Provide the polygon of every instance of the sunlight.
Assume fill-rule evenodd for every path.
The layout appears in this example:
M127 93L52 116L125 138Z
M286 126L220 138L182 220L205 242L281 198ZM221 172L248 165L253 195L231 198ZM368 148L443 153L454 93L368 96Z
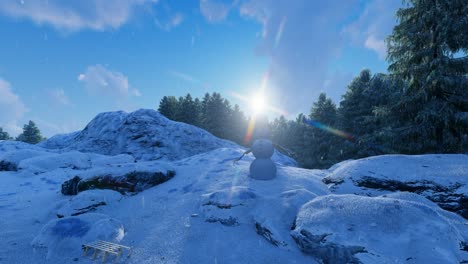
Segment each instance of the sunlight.
M257 93L253 95L252 96L250 100L250 106L254 113L254 114L258 114L263 113L266 109L266 103L265 96L261 93Z

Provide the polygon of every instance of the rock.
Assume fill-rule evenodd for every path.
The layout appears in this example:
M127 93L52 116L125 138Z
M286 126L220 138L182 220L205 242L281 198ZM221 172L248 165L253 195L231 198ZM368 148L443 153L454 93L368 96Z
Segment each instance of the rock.
M299 234L294 234L293 237L295 241L301 250L305 253L310 254L321 260L325 264L361 264L362 262L357 259L354 255L358 253L365 253L366 251L364 247L356 246L346 246L333 243L327 243L326 238L328 234L316 235L312 234L306 230L301 230Z
M77 177L75 177L67 181L62 184L62 193L66 195L73 195L86 190L99 189L107 189L117 191L123 194L128 193L140 192L144 190L152 187L167 181L175 175L175 171L168 171L164 173L160 171L153 172L143 171L134 171L120 176L108 175L96 176L84 179Z
M17 171L18 169L16 164L14 163L2 160L0 160L0 171Z
M450 155L417 155L413 156L405 155L390 155L378 156L352 161L345 161L334 166L329 170L329 174L322 181L328 185L331 191L338 194L356 194L370 196L376 196L398 191L411 192L419 194L436 203L443 209L454 212L468 219L468 155L454 154Z
M277 240L272 232L266 227L262 226L259 222L255 222L255 227L257 234L261 235L263 237L269 242L273 245L276 246L285 245L285 243Z
M64 182L61 186L61 193L64 195L76 195L78 192L77 186L78 184L81 180L81 178L77 176L76 176L71 179Z
M468 238L468 234L462 218L455 214L442 210L435 204L421 196L410 193L396 193L388 195L375 197L368 197L353 195L329 195L317 197L302 207L297 216L294 230L290 232L296 243L303 252L313 256L322 263L405 263L409 257L413 263L459 263L461 259L460 244Z

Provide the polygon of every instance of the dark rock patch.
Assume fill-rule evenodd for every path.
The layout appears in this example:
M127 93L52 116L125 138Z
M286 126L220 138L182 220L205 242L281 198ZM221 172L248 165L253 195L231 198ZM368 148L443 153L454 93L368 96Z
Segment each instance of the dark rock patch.
M18 171L18 169L17 164L8 161L2 160L0 160L0 171Z
M160 172L148 172L134 171L121 176L104 175L92 177L84 180L76 176L62 184L62 194L67 195L75 195L80 192L92 189L108 189L117 191L123 194L130 193L137 193L165 182L172 178L176 173L173 171L167 171L166 173Z
M93 204L83 208L77 209L74 210L78 211L72 214L71 215L71 216L75 216L83 214L89 212L95 211L97 207L105 205L108 205L104 202L98 202L100 203Z
M225 218L221 218L211 217L205 220L205 221L210 223L214 223L218 222L222 224L222 225L229 226L238 226L239 224L237 219L233 217Z
M71 179L67 181L64 182L61 187L61 193L64 195L76 195L78 192L77 186L78 184L81 180L81 178L77 176L76 176Z
M389 191L396 192L396 191L417 193L423 196L437 204L444 209L458 214L468 220L468 196L456 193L456 190L464 185L457 183L447 186L443 186L434 182L426 180L418 181L402 182L394 180L385 180L367 176L362 176L357 180L353 180L354 185L365 188Z
M324 264L358 264L362 263L354 255L358 253L366 253L365 248L360 246L345 246L333 243L327 242L326 238L329 234L314 235L306 230L302 230L299 232L293 232L292 236L296 243L299 247L304 253L309 254L313 256L319 260Z
M269 242L273 245L277 247L281 245L285 246L288 245L284 242L285 241L281 242L275 239L273 233L266 227L261 225L260 223L256 222L255 225L256 232L263 237Z

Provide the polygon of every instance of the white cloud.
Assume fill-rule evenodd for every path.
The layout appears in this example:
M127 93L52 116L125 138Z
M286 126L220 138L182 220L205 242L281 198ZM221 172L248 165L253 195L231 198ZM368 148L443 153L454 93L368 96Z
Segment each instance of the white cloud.
M29 19L40 25L47 24L59 29L71 31L81 30L86 28L100 31L108 29L116 29L123 25L130 19L135 8L146 4L151 5L157 3L157 1L145 0L88 0L72 1L50 0L38 0L10 1L0 1L0 13L17 18L24 18Z
M344 40L340 33L339 27L349 19L349 11L357 4L356 0L343 1L339 0L320 1L300 0L291 1L287 0L246 0L239 3L239 14L248 19L253 19L262 25L259 37L259 43L255 51L260 55L270 57L268 92L273 104L291 113L308 112L312 104L317 98L321 91L325 91L336 99L338 93L343 91L346 87L337 87L337 82L328 79L329 63L334 60L344 44Z
M155 22L158 27L164 30L169 31L174 28L180 25L184 20L184 16L180 13L175 13L175 14L168 18L167 21L162 21L164 20L155 18Z
M176 78L184 81L190 83L197 85L204 89L208 89L212 86L211 85L196 78L188 74L177 71L169 71L168 73L172 76Z
M62 89L53 89L55 90L50 90L49 93L50 96L53 100L55 102L62 105L70 105L70 101L68 97L66 95L64 90Z
M84 73L78 75L77 79L84 84L86 89L92 94L103 94L114 97L120 99L124 99L130 96L141 96L141 93L136 89L130 86L127 76L119 72L109 70L103 66L98 64L99 65L89 66Z
M378 39L373 35L369 35L371 36L368 36L364 44L366 48L373 50L378 54L380 59L385 59L387 54L386 47L386 45L384 39Z
M233 1L227 0L228 1L214 0L200 0L200 5L199 3L201 13L209 22L214 23L222 21L226 18L230 10L237 1Z
M398 9L402 6L401 1L375 0L371 0L366 6L358 19L345 27L343 31L344 36L348 37L354 42L371 50L377 53L380 59L383 60L386 58L387 52L385 43L385 39L391 32L397 21L395 14Z
M28 110L18 95L13 92L9 83L0 77L0 126L6 131L12 135L17 135L23 130L17 125L18 121Z

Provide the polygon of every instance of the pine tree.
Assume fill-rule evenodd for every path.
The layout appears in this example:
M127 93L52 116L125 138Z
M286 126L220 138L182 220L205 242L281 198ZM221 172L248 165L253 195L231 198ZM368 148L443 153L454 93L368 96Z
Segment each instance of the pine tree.
M402 109L400 115L401 123L399 128L402 142L415 142L402 150L411 153L460 151L462 136L461 128L457 122L457 113L467 111L468 99L466 95L468 91L468 58L466 54L468 50L468 20L466 16L468 12L468 1L460 0L408 0L406 6L396 11L399 22L394 28L392 33L387 40L388 46L389 71L403 80L408 81L409 85L402 99L396 107ZM454 56L461 52L463 57Z
M247 121L244 114L240 109L240 108L236 103L233 108L230 112L229 122L227 123L227 127L228 139L232 140L237 143L241 145L245 144L244 139L245 135L247 131Z
M10 140L12 139L9 134L8 132L2 130L4 129L1 126L0 128L0 140Z
M29 121L29 123L23 126L23 133L19 135L15 140L25 142L31 144L36 144L40 142L45 139L41 136L41 133L39 129L33 121Z
M189 92L185 97L180 97L178 102L179 108L177 114L176 120L180 122L183 122L189 124L196 125L198 122L199 117L198 108L195 102L192 98Z
M179 106L176 97L172 96L164 96L161 100L157 111L166 117L172 120L176 120Z
M336 121L337 111L336 106L330 98L327 98L325 93L321 93L319 96L318 101L314 103L309 116L310 119L314 120L327 125L329 126L333 126L334 125Z
M204 108L204 128L211 133L216 136L222 138L226 138L227 132L226 126L225 126L228 119L230 110L229 106L219 93L214 93L208 97L204 97L208 99L205 103L205 99L202 104Z

